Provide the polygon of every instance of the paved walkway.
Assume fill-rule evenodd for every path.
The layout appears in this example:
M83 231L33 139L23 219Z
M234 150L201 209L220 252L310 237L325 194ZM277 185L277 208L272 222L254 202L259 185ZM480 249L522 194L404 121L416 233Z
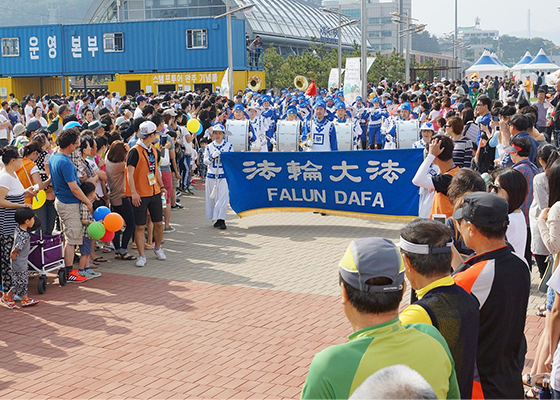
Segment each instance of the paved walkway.
M113 260L100 266L102 277L80 285L58 286L55 276L50 277L47 294L36 295L36 278L30 281L30 294L43 301L35 307L15 310L0 308L3 327L0 342L2 358L0 381L0 398L155 398L298 398L312 355L333 343L342 343L351 331L339 304L337 264L351 239L368 236L381 236L396 239L401 225L310 214L278 214L255 216L241 220L232 214L228 218L228 231L219 231L203 218L204 202L200 189L195 196L181 198L185 210L173 212L172 224L178 231L164 236L167 262L160 262L148 251L148 265L140 270L131 262ZM538 337L545 321L529 316L527 327L529 346L527 365L531 364ZM529 314L534 315L534 308L543 302L541 296L532 296Z

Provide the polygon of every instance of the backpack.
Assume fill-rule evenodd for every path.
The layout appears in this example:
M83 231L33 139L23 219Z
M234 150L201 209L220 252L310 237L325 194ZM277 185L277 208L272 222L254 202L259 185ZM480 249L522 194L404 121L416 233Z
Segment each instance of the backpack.
M486 141L485 145L479 149L478 154L478 158L475 166L475 170L482 174L482 173L492 171L495 167L494 161L496 157L496 148L494 148L489 145L489 141Z

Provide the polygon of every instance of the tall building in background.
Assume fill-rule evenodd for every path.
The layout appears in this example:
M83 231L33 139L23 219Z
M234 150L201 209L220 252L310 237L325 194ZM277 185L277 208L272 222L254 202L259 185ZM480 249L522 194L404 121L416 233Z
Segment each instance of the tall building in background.
M380 51L384 53L390 52L394 49L401 53L406 44L405 39L399 39L399 31L406 29L406 25L393 24L392 19L393 17L392 13L397 13L404 15L412 16L411 0L367 0L366 9L367 10L366 23L367 37L373 51ZM335 7L340 4L342 12L349 16L350 18L361 19L361 4L360 0L323 0L323 6L328 7Z

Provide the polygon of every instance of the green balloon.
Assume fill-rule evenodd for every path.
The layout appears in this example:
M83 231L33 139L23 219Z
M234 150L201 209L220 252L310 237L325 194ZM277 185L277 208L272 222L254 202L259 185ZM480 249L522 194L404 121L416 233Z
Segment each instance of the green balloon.
M102 238L105 234L105 228L102 222L92 222L88 227L87 232L91 239L96 240L98 240Z

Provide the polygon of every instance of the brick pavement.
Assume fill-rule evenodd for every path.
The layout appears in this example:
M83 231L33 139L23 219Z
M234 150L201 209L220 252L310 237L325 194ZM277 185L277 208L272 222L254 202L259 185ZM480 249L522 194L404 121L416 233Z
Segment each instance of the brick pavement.
M234 216L228 217L228 231L215 230L203 217L204 199L198 194L193 197L181 197L186 210L173 212L172 224L178 231L165 236L166 262L159 262L148 251L148 265L140 270L131 262L111 260L100 267L103 277L81 285L58 286L54 276L50 277L47 293L37 297L43 302L34 308L15 310L0 308L4 328L0 343L3 362L0 380L0 398L298 398L312 355L331 344L343 342L351 331L339 304L336 265L352 238L368 236L384 236L395 240L402 225L311 214L280 214L255 216L241 220ZM527 327L529 346L527 365L531 364L543 320L533 316L533 309L542 302L541 296L532 296ZM36 296L36 278L30 281L30 293Z

